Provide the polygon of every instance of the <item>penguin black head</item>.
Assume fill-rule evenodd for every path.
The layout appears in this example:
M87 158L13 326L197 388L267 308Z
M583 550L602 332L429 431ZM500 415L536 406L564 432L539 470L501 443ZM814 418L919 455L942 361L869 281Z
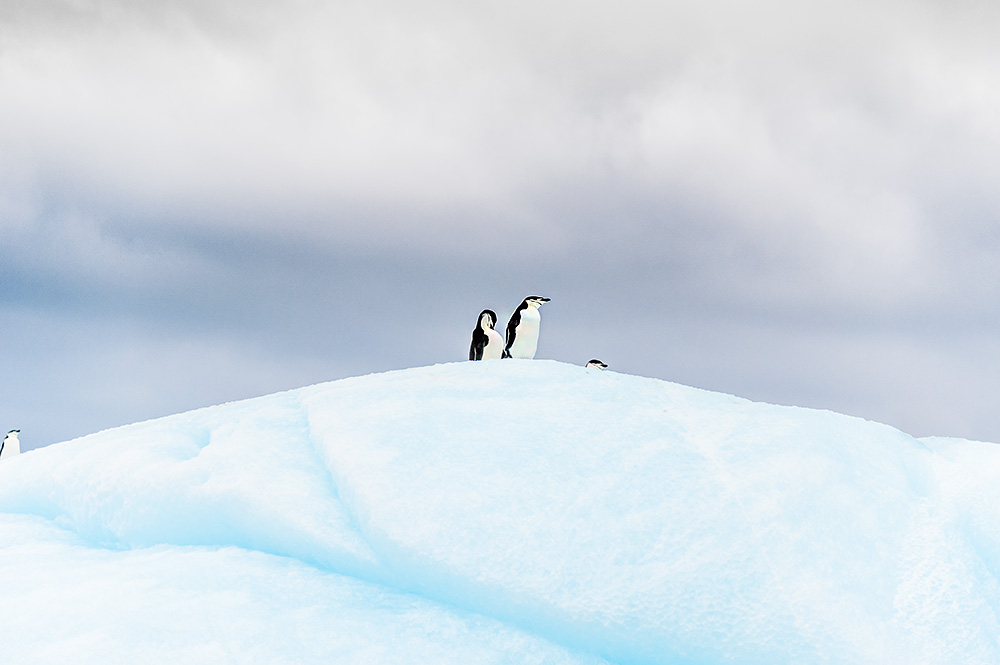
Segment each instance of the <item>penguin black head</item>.
M532 306L536 308L540 307L543 304L550 301L550 298L539 296L529 296L524 300L524 304L528 306Z
M592 359L586 363L586 367L588 368L601 369L599 370L607 369L608 365L597 359Z
M18 429L13 429L15 430L10 430L8 433L8 435L14 433L18 433L21 431Z
M484 309L479 316L479 325L481 329L491 328L495 328L497 320L497 315L492 310Z

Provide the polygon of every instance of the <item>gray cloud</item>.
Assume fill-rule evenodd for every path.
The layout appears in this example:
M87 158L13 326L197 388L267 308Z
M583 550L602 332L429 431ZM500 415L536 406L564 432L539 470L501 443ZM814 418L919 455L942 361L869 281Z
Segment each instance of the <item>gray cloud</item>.
M527 291L551 295L542 354L566 360L603 356L615 367L775 401L832 408L892 422L911 431L997 439L997 417L980 396L996 392L1000 238L1000 127L997 123L995 9L978 3L592 3L465 3L145 2L65 0L0 7L0 312L8 323L51 327L51 338L20 337L18 368L44 368L31 391L15 401L41 414L55 384L68 396L80 391L86 363L115 368L92 398L115 403L115 382L150 385L134 411L109 409L100 426L193 405L183 394L218 402L324 378L463 357L471 317L486 305L506 314ZM95 422L67 412L62 433ZM169 370L191 354L209 358L178 373ZM189 379L212 390L185 392Z

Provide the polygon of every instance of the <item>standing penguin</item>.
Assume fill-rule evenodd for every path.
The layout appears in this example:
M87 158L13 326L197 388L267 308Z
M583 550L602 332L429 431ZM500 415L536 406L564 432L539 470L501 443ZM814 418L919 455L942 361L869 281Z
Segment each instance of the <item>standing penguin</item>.
M502 358L504 343L503 339L495 329L497 317L493 310L486 309L481 312L477 326L472 335L472 342L470 348L469 359L475 361L481 360L498 359Z
M20 430L10 430L0 445L0 459L4 459L11 457L20 453L20 446L18 436Z
M533 359L537 348L540 322L539 306L551 299L545 297L537 296L530 296L525 298L509 320L506 330L506 346L502 357Z

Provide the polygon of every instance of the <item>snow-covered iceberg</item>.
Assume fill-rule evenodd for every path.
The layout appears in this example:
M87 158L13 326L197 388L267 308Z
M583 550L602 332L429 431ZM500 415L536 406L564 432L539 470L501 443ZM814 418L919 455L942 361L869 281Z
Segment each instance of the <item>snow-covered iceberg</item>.
M439 365L342 380L110 430L28 453L0 465L0 660L5 663L392 663L484 663L997 664L1000 653L1000 446L947 439L916 440L890 427L829 412L768 405L660 381L545 361L504 361Z

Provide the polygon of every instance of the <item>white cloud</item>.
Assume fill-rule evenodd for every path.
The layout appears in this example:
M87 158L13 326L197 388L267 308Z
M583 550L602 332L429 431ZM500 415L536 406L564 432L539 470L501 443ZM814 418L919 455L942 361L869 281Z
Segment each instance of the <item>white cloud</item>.
M983 57L955 45L955 35L966 23L937 26L935 13L922 6L769 3L765 5L635 2L616 5L505 4L502 8L445 2L416 9L389 5L257 2L249 5L170 3L166 6L99 2L76 5L75 20L7 18L0 81L8 93L0 106L1 140L12 160L102 201L169 211L175 216L290 231L340 241L360 235L376 241L410 243L439 233L471 232L466 217L484 209L524 232L556 233L574 221L544 214L546 197L583 189L614 197L609 179L643 184L650 192L676 193L755 233L806 225L818 240L883 246L886 236L903 237L902 248L914 247L922 202L910 161L946 141L997 141L986 77L1000 50L990 46ZM937 122L943 113L970 126L943 136Z

